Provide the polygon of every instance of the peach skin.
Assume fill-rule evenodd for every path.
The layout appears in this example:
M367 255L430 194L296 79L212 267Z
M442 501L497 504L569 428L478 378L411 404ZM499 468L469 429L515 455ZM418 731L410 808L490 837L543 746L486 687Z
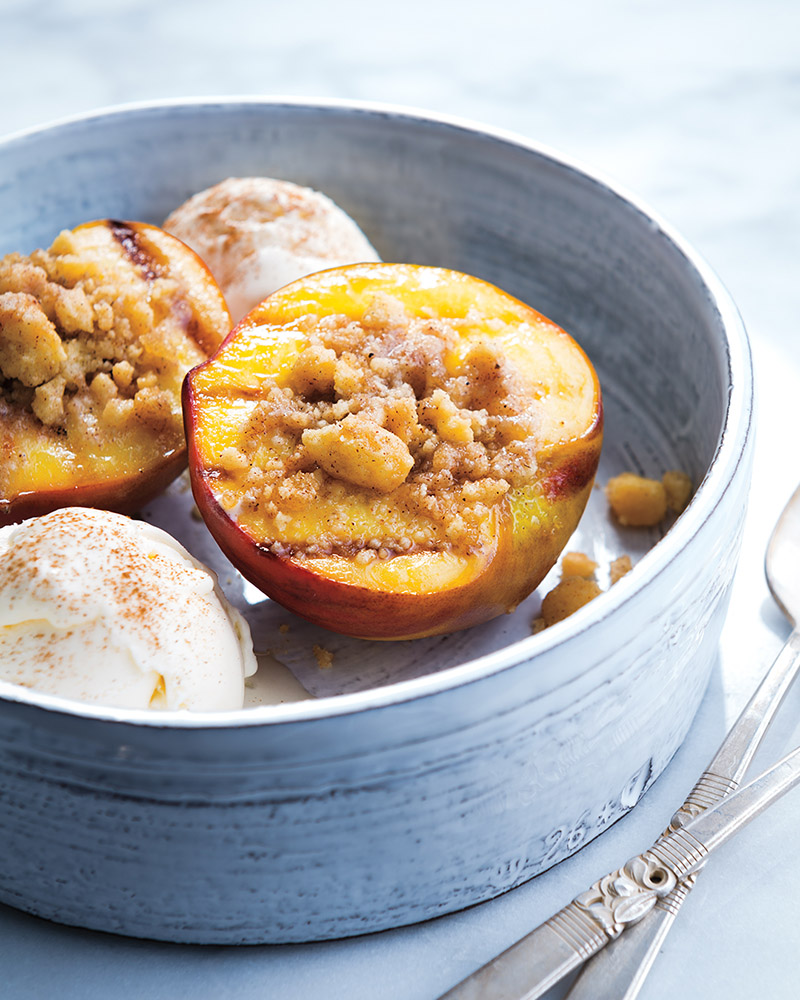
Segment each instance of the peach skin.
M102 507L124 513L132 513L158 493L186 466L180 391L185 372L214 352L232 326L224 298L202 261L178 239L151 225L102 219L61 233L47 251L36 251L29 257L9 253L0 264L0 525L74 505Z
M183 396L192 488L199 510L221 548L247 579L285 607L322 626L362 638L403 639L460 630L514 609L542 580L577 525L592 486L602 442L602 402L597 375L583 351L568 334L528 306L482 280L450 270L413 264L357 264L309 275L272 294L237 325L214 356L188 373Z

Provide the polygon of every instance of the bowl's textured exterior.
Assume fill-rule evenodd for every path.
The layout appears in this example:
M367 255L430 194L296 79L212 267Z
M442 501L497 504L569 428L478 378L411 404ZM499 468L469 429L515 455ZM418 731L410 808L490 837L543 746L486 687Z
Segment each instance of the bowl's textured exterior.
M318 186L354 214L385 258L455 267L494 281L575 332L597 365L606 392L611 450L639 432L641 452L678 460L701 485L685 514L627 578L564 624L462 666L374 691L213 717L160 716L76 706L3 685L0 691L0 901L58 921L132 935L186 942L287 942L357 934L432 917L496 895L564 859L633 806L677 750L696 712L711 670L739 547L752 453L752 376L746 337L733 304L700 259L645 210L598 178L521 140L400 110L283 101L200 101L124 108L10 138L0 145L0 252L49 244L56 230L104 215L159 221L188 194L228 175L266 173Z

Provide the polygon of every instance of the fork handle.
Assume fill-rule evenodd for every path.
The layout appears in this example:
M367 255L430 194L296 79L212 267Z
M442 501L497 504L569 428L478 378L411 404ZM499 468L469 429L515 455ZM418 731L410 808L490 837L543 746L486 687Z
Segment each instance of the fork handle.
M684 900L691 890L696 876L692 875L679 884L665 897L659 900L643 920L633 925L620 937L610 942L604 950L584 965L568 994L568 1000L635 1000L664 942Z
M800 668L800 630L794 630L724 740L709 766L673 817L670 829L676 829L735 791ZM566 1000L599 1000L606 997L622 1000L635 1000L659 952L680 909L694 884L695 875L679 884L640 921L585 965L568 994Z
M786 694L791 686L800 667L800 629L794 628L788 639L720 746L708 767L708 771L740 783Z

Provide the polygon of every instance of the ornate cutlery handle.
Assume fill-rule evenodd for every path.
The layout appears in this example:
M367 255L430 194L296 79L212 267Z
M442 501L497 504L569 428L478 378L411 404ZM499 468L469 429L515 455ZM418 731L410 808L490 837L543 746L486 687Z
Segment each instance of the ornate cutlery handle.
M728 795L737 790L739 783L733 778L729 778L716 774L711 771L707 771L702 774L682 805L674 814L665 835L684 826L690 821L721 801Z
M700 870L709 853L725 843L743 827L800 782L800 747L753 781L687 823L663 836L648 850L627 862L623 867L599 880L553 917L442 996L439 1000L535 1000L563 977L655 908L657 901L668 896L682 880ZM675 896L663 912L671 912Z
M795 629L729 732L709 765L672 819L666 834L685 825L736 790L767 730L800 668L800 631ZM661 901L633 932L611 946L583 969L570 990L567 1000L594 1000L605 995L620 1000L635 1000L695 880L693 876Z
M603 877L543 924L442 996L440 1000L509 1000L534 1000L618 936L626 927L642 918L656 903L659 898L667 895L677 884L677 876L671 869L671 858L666 861L649 851L632 859L619 869Z

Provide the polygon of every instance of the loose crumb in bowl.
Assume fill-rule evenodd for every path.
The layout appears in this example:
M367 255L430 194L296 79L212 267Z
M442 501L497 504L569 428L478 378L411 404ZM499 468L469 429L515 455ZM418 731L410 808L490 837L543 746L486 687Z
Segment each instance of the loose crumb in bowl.
M593 577L600 565L583 552L572 551L564 554L561 561L561 581L547 593L542 602L540 615L532 621L532 631L536 633L568 617L602 593L602 589ZM613 586L632 569L631 557L626 553L611 561L608 568L609 584Z
M668 508L676 513L680 513L687 507L692 491L692 483L690 477L684 472L677 470L668 470L662 477L662 482L666 495Z
M562 556L561 563L561 568L562 578L571 576L586 577L592 577L598 568L598 563L590 558L583 552L571 551L566 553Z
M318 664L321 669L328 669L332 667L334 658L333 653L328 649L319 645L313 645L313 652Z
M661 482L628 472L624 472L609 480L606 486L606 494L611 508L621 525L641 527L657 525L665 516L668 508L665 489Z
M541 610L541 617L544 623L544 627L548 627L566 618L602 593L600 586L593 580L580 576L566 576L543 598Z
M612 585L620 580L624 576L631 571L632 567L631 556L624 554L611 561L609 568L609 578Z
M606 486L606 494L611 508L621 525L635 527L650 527L658 524L667 516L668 509L678 514L687 506L691 493L691 479L684 473L677 470L670 470L663 474L662 481L625 472L609 480Z

